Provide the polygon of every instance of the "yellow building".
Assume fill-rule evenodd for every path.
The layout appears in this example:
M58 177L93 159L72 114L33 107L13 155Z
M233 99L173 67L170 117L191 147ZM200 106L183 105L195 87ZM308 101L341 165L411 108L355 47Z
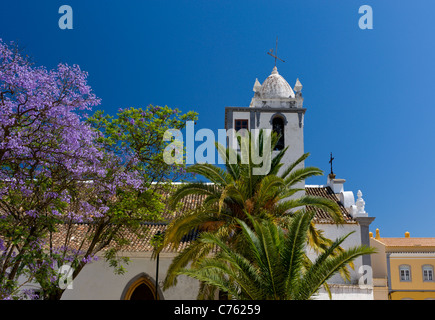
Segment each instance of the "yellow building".
M435 279L434 275L435 259L435 238L412 238L408 231L403 238L381 238L377 228L375 238L370 232L370 246L377 248L378 252L371 257L373 276L374 296L374 300L435 300Z

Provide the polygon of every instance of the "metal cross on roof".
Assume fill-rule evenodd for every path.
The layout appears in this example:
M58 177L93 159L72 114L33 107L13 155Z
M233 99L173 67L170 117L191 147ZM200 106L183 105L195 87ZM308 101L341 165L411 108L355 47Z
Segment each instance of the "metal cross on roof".
M335 158L332 157L332 153L331 151L330 158L329 162L331 166L331 174L333 174L333 168L332 163Z
M277 59L283 62L285 62L285 61L281 59L277 56L277 52L278 36L276 39L276 44L275 51L274 53L274 49L270 49L267 53L268 54L271 56L275 58L275 68L276 66L276 61Z

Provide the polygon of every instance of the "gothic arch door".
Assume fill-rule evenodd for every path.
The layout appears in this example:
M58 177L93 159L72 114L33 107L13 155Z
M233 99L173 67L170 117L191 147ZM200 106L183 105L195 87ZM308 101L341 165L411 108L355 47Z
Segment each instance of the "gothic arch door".
M157 293L157 299L156 296L156 290L154 281L150 277L143 273L133 278L127 285L122 295L121 300L160 300L161 298L160 292Z

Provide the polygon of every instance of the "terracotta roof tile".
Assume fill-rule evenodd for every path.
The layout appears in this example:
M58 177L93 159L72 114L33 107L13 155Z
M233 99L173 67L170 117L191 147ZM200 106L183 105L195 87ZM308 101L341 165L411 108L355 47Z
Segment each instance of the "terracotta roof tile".
M339 205L345 223L355 223L354 219L350 215L346 209L343 205L339 200L337 196L330 187L326 187L320 186L318 187L310 186L305 188L306 195L315 196L326 198L331 200L335 202ZM332 223L334 222L332 218L328 212L324 210L310 206L306 206L310 209L315 211L316 213L314 220L317 223Z
M128 239L130 243L126 246L122 246L122 251L129 252L153 252L153 247L150 240L160 231L162 233L166 230L167 226L166 224L152 223L147 224L145 223L135 232L127 231L123 232L122 229L120 233L127 241ZM68 235L69 239L68 247L78 250L83 240L85 238L85 244L81 247L87 248L86 243L89 243L86 239L89 230L92 226L90 224L83 223L79 224L75 224L71 225L70 232ZM58 225L58 231L53 234L52 243L53 241L53 247L61 247L65 245L65 240L67 236L67 229L66 225ZM177 250L167 247L162 250L162 252L171 252L180 251L190 244L190 242L196 238L197 232L193 231L183 238ZM113 247L113 243L110 245Z
M122 250L128 252L150 252L154 249L150 243L151 238L159 231L163 232L167 229L167 224L175 217L184 212L192 210L201 205L205 198L203 195L187 195L181 202L179 207L176 212L171 212L167 206L163 216L164 221L159 223L153 222L147 222L143 223L142 228L139 233L139 236L131 232L124 233L125 238L130 240L130 244ZM329 187L314 187L310 186L305 188L306 194L309 195L323 197L334 201L339 205L345 221L345 223L355 223L355 222L336 196ZM78 224L74 225L69 236L71 240L71 245L79 247L80 241L85 237L90 225L86 224ZM315 223L333 223L331 216L324 210L318 208L310 207L316 212L315 219ZM63 246L66 235L66 229L59 225L59 230L54 236L53 240L55 246ZM194 230L184 237L176 251L180 251L190 244L197 236L198 232ZM164 193L162 201L167 202L170 193ZM162 252L174 252L169 248L165 248Z
M388 247L435 247L435 238L415 238L411 237L407 238L403 237L404 238L381 238L375 239L384 244Z

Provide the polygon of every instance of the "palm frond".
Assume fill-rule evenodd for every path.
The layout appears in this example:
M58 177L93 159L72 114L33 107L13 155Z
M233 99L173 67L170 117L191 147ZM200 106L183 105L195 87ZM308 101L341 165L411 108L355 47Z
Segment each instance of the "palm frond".
M294 215L288 228L288 234L282 260L284 270L286 270L286 287L288 292L287 294L292 298L294 294L294 290L301 275L304 256L305 251L304 251L307 238L307 232L314 215L313 213L302 211Z
M241 160L240 156L234 149L230 148L226 148L222 145L216 141L215 145L218 152L218 153L224 162L226 168L229 175L231 175L231 176L233 180L238 180L240 176L240 170L238 164L240 164Z
M192 194L201 195L212 196L216 196L217 188L213 185L207 183L201 182L197 182L193 183L188 183L180 185L176 190L170 197L168 202L170 209L175 209L178 203L185 197Z
M193 173L201 175L217 185L225 185L233 181L232 177L224 170L217 166L207 163L198 163L192 165L188 167L186 171L190 173Z
M310 154L311 153L305 153L295 161L293 163L289 164L288 168L279 176L283 179L286 179L287 177L295 168L297 166L301 163L307 159Z
M183 269L192 261L200 261L200 258L207 256L211 252L216 248L213 244L207 244L197 241L195 241L179 253L177 255L172 261L168 269L167 274L164 280L163 285L163 290L167 290L168 288L176 285L178 276Z
M286 186L290 188L299 182L306 180L308 178L315 176L321 176L323 175L323 171L315 167L304 167L306 168L302 168L294 170L291 173L287 174L285 179L284 179Z
M334 201L327 198L320 197L314 196L308 196L306 195L294 200L288 200L293 201L292 205L305 206L309 206L321 209L327 212L331 217L335 223L342 224L344 220L343 214L338 204Z
M299 285L296 299L305 300L316 294L322 285L344 266L356 258L366 254L370 254L375 253L375 249L373 248L361 246L356 247L353 247L346 250L339 255L334 257L320 258L319 262L316 261L313 265L313 268L310 269L305 273L303 278Z

